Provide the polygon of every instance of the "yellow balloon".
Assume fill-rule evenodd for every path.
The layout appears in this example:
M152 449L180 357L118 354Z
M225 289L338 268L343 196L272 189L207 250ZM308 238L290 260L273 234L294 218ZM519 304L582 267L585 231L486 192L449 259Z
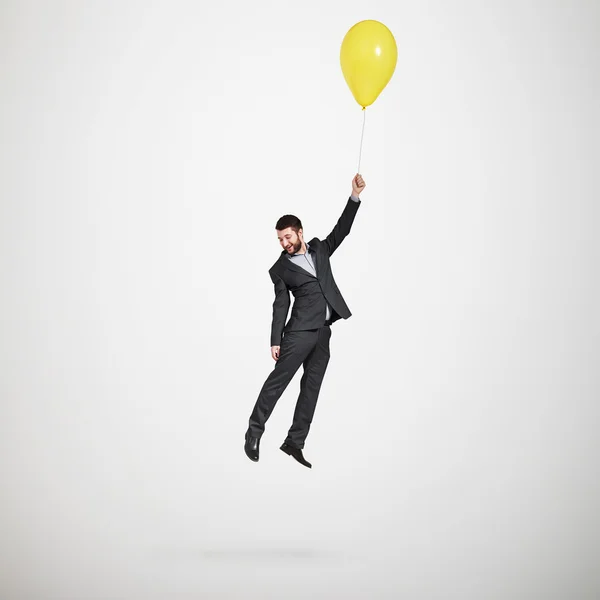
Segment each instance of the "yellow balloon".
M394 37L391 32L384 24L374 20L365 20L354 25L347 33L342 42L340 53L340 62L344 77L356 101L364 109L375 101L391 79L397 63L397 47Z

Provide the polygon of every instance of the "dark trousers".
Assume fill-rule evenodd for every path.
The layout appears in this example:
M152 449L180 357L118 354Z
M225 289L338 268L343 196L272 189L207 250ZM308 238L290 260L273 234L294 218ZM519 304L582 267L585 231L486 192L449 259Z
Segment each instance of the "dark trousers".
M330 357L331 326L326 325L318 329L305 331L294 331L284 334L280 348L280 355L273 370L267 378L260 392L249 420L247 435L258 438L262 436L266 423L279 399L302 364L303 374L300 386L300 393L297 401L292 424L285 442L291 446L302 449L309 431L315 410L320 389Z

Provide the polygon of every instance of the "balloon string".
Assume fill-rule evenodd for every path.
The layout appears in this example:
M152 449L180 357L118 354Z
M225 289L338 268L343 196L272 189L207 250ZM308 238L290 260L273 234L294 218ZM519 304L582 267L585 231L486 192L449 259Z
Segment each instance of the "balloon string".
M359 156L358 166L357 173L360 174L360 168L362 152L362 148L364 135L364 131L366 118L366 109L367 108L363 107L363 122L361 138Z

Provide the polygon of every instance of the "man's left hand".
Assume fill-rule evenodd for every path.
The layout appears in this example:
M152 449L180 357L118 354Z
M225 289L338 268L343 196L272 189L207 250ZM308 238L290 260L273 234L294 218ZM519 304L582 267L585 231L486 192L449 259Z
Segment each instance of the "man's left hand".
M358 197L364 189L366 185L361 175L357 173L355 177L353 178L352 183L352 194Z

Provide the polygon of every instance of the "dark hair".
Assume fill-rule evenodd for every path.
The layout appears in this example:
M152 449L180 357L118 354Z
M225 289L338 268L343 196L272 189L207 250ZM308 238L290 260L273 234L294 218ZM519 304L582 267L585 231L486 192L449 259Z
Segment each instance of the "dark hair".
M277 222L275 226L275 229L280 231L290 227L298 234L299 229L302 229L302 224L299 218L293 215L288 214L281 217Z

